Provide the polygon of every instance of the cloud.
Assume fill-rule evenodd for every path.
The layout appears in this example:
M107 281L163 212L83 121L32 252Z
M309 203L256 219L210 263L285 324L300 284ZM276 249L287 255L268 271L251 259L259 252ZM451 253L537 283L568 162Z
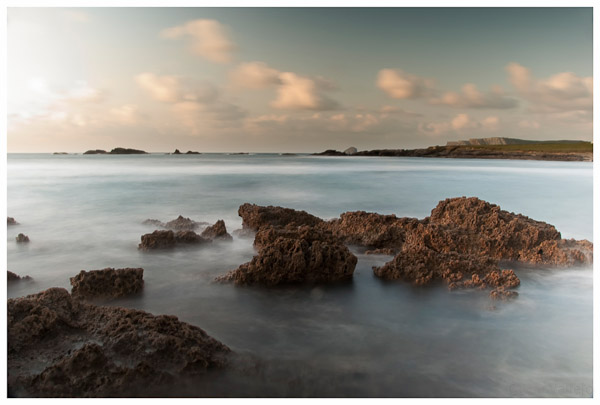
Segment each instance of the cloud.
M323 93L337 88L334 83L322 77L307 77L291 72L283 72L270 67L265 62L244 62L230 72L230 79L234 86L251 89L259 89L275 87L277 92L277 97L270 104L274 109L295 110L314 110L319 111L337 109L340 104Z
M516 99L505 96L503 89L499 86L493 86L488 92L484 93L478 90L475 84L467 83L462 88L460 92L447 92L438 98L433 98L428 101L432 104L439 104L457 108L501 109L508 109L516 107L518 103Z
M556 74L544 79L536 79L528 68L514 62L506 65L506 70L508 74L509 80L519 95L528 101L530 111L542 113L558 113L570 111L591 111L593 107L593 77L582 77L570 72L564 72Z
M410 74L399 69L383 69L379 71L376 83L378 87L386 93L389 97L397 99L414 99L431 95L434 89L434 82L433 80L420 77Z
M187 22L183 25L169 28L162 31L161 36L165 38L172 39L188 38L189 39L192 52L212 62L222 64L230 63L233 59L233 53L237 50L237 46L229 37L226 27L216 20L202 19Z
M232 71L230 73L230 78L234 85L239 87L253 89L258 89L281 84L279 76L281 72L268 66L266 63L256 61L242 63Z
M500 121L498 117L494 116L489 116L480 120L473 119L467 114L462 113L457 115L449 121L438 122L420 123L418 128L421 133L428 135L438 136L448 133L465 133L473 130L494 131L498 130Z
M143 114L141 114L138 106L130 104L128 104L117 107L110 109L110 113L118 123L129 126L139 124L143 117Z
M134 77L136 83L156 100L167 103L173 103L183 101L195 101L204 103L214 101L218 96L218 92L214 85L207 82L199 82L177 76L167 75L160 76L152 73L142 73Z

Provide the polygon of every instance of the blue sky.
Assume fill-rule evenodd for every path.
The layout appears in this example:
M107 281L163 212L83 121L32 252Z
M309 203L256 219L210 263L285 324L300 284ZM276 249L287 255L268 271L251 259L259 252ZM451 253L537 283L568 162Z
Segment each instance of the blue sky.
M151 151L170 151L176 148L209 151L288 151L309 152L354 145L360 149L421 147L474 137L503 136L536 139L592 139L592 8L139 8L25 9L8 9L8 152L80 152L90 148L135 147Z

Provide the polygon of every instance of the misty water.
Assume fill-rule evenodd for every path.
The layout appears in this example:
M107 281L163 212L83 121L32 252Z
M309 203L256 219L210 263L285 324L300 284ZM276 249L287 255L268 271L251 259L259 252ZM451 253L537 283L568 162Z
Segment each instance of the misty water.
M243 396L584 396L592 396L592 269L514 268L521 280L518 299L507 302L492 301L484 291L449 291L442 285L419 289L401 282L384 282L374 276L370 267L390 261L390 256L366 256L353 247L359 260L351 283L269 289L212 283L214 278L253 258L252 240L234 237L234 241L171 251L146 253L137 250L141 235L155 229L142 224L147 217L167 221L180 215L211 223L223 218L230 233L242 226L236 210L244 202L301 209L323 218L333 218L346 211L359 210L424 218L441 199L473 195L512 211L555 225L564 238L592 239L592 163L497 160L290 156L268 155L137 155L133 156L14 154L8 156L8 214L21 224L8 227L7 248L8 270L35 280L9 285L8 298L31 294L53 286L70 288L69 279L83 269L143 267L145 283L144 294L108 303L173 316L200 327L246 359L251 370L211 377L210 383L189 382L173 388L172 395ZM15 243L18 232L30 236L30 244Z

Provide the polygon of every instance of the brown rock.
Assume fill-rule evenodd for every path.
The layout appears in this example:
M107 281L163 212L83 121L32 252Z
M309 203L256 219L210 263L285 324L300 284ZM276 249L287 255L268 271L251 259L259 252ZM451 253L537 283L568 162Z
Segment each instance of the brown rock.
M189 218L186 218L180 215L177 218L164 224L164 228L176 231L185 230L193 230L197 229L201 224Z
M69 279L72 286L72 297L88 299L97 298L115 298L137 293L141 291L144 285L142 268L129 268L119 269L107 268L102 270L82 271L76 276Z
M238 214L243 220L242 224L244 228L248 228L255 231L264 226L270 226L283 227L287 225L297 226L304 225L314 226L323 222L323 220L304 211L299 211L287 208L272 206L263 207L253 204L245 203L239 207Z
M364 253L368 255L394 255L394 257L397 253L397 250L392 248L380 248L376 249L373 249L365 251Z
M499 287L497 288L492 290L489 295L491 299L500 300L506 300L518 297L519 293L515 291L505 290L504 287Z
M175 240L177 244L195 244L210 243L210 240L203 237L190 230L186 230L182 231L175 232Z
M176 241L174 232L170 230L157 230L149 234L142 235L141 239L141 243L139 244L138 248L142 250L150 250L159 249L174 248Z
M201 329L180 321L174 316L155 316L145 312L131 309L98 306L73 299L65 289L53 288L34 295L8 300L8 388L10 396L43 396L60 397L149 395L161 386L168 390L170 383L184 376L196 376L201 379L208 369L224 367L227 363L226 355L231 351L224 345L209 336Z
M16 225L18 225L18 223L15 219L11 217L7 217L7 226Z
M165 226L165 225L162 221L155 219L147 219L141 223L144 225L148 225L156 227L164 228Z
M338 243L322 240L317 237L318 232L306 226L296 231L290 229L284 230L276 230L272 228L263 228L256 234L255 245L259 247L259 252L250 262L243 264L237 269L217 278L217 281L231 281L237 284L260 284L268 286L297 283L323 283L351 279L358 259L346 247Z
M17 237L16 238L16 242L19 243L25 243L30 242L30 240L28 236L23 234L24 233L19 233Z
M225 224L223 220L219 220L213 225L208 227L202 232L201 236L205 238L231 241L233 238L227 231Z
M33 279L31 277L27 275L22 277L10 271L7 271L7 282L11 282L22 281L29 281Z

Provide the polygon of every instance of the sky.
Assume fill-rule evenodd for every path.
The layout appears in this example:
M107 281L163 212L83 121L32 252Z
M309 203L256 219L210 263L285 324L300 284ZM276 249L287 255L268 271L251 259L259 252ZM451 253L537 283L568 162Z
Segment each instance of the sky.
M539 140L568 139L592 140L593 13L591 8L9 8L7 30L7 152L59 152L80 153L89 149L136 148L151 152L194 151L207 152L314 152L331 149L411 148L444 145L447 141L497 136Z

